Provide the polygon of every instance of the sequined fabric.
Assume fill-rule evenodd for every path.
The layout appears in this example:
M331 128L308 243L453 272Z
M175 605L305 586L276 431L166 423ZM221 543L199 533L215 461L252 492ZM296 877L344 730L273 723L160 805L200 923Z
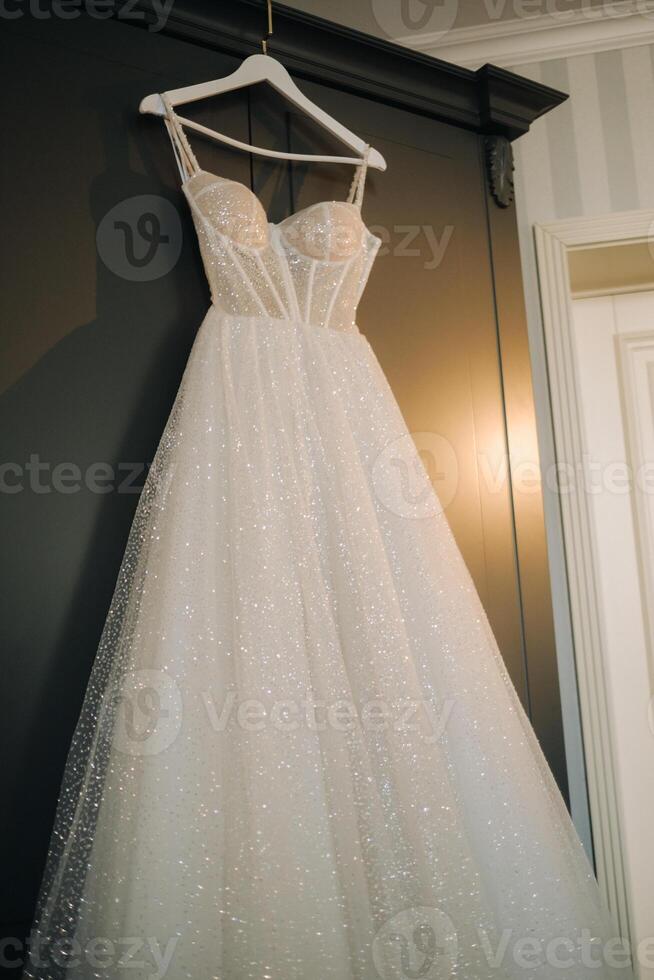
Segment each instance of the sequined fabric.
M355 326L355 312L377 245L353 206L330 202L268 227L258 202L242 187L200 173L186 184L214 302L198 334L182 384L141 498L66 769L36 924L38 944L26 977L122 980L166 976L175 980L365 980L412 977L529 980L629 978L629 971L584 963L583 935L605 942L612 932L582 848L507 674L474 587L415 450L408 463L421 482L420 498L434 504L416 515L393 503L394 469L387 447L411 444L401 415L371 349ZM543 949L552 940L573 965L566 971L548 961ZM534 941L541 956L519 946Z
M380 241L367 230L356 205L345 202L325 202L307 208L278 225L269 225L260 203L247 187L199 171L184 186L194 219L213 301L217 309L227 314L295 319L315 327L356 331L355 312Z

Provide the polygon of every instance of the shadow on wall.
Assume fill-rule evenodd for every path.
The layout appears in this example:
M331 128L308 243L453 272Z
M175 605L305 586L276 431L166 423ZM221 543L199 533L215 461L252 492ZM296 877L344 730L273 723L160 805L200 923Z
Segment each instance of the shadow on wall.
M21 942L29 926L46 854L64 763L111 597L140 490L177 390L193 339L209 303L193 232L181 195L164 189L154 196L152 179L133 173L121 160L114 160L90 187L90 211L98 230L97 319L73 329L0 397L0 437L3 447L0 520L4 562L1 590L3 607L4 701L0 710L7 727L8 758L4 765L3 845L2 937L16 936ZM193 297L187 306L179 303L182 296ZM126 146L117 155L127 157Z
M74 307L81 293L93 295L92 285L81 284L74 268L86 260L89 224L96 229L96 319L83 325L44 324L15 339L26 319L22 283L7 292L8 323L14 323L14 348L31 367L0 396L0 436L4 452L0 467L0 533L4 545L0 589L4 685L0 714L6 724L8 752L3 766L5 803L0 818L3 877L0 899L0 936L23 942L29 929L49 843L62 774L142 486L181 381L192 343L210 301L191 217L178 183L178 174L159 119L140 117L134 109L144 89L141 76L123 86L89 87L84 97L93 110L90 116L78 107L80 126L98 125L99 133L89 135L90 146L100 137L98 155L107 163L100 175L89 181L88 207L70 210L70 200L43 185L34 190L29 166L14 190L17 205L11 212L13 222L37 221L59 242L64 228L69 276L58 286L65 310L67 289ZM260 167L257 174L275 220L286 215L292 202L277 167ZM40 307L47 306L49 248L44 245L32 259L37 271L32 285ZM60 135L51 150L59 181L68 152ZM75 166L75 180L85 181L92 153ZM149 176L137 173L129 165L130 147ZM250 171L239 155L232 175L243 177ZM59 340L43 355L53 331ZM5 370L18 375L16 363L3 365ZM7 961L15 955L13 946L6 951ZM61 183L71 187L70 173Z

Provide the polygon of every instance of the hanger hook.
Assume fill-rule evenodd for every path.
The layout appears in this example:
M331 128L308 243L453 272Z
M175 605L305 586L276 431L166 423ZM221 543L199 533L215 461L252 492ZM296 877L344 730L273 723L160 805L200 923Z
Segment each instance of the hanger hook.
M273 23L272 0L267 0L267 30L262 39L262 49L265 56L267 53L267 44L268 40L273 33Z

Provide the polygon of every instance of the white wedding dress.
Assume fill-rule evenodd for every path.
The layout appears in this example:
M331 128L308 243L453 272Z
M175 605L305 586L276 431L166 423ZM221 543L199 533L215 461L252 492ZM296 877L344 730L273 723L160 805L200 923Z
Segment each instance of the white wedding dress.
M195 222L212 297L141 499L69 757L35 927L29 978L247 980L366 980L413 977L603 980L632 975L609 962L602 947L614 934L571 821L506 671L476 591L415 451L408 460L424 492L419 515L393 494L397 445L405 456L412 441L369 344L355 326L355 312L379 243L361 221L365 162L356 174L350 201L318 203L273 226L249 188L200 170L170 104L167 120Z

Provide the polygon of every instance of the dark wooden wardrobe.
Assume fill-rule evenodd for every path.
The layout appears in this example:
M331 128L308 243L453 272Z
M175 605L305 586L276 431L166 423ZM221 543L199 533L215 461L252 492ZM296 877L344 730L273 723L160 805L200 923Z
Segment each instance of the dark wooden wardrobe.
M209 299L194 235L163 124L136 111L143 95L227 74L259 46L266 21L263 0L176 0L165 23L156 23L149 3L117 4L109 19L77 7L75 16L33 16L26 5L2 22L3 124L3 343L0 423L4 462L1 507L3 551L3 716L8 731L4 774L2 935L22 937L29 924L47 846L61 774L140 489ZM491 66L472 73L276 5L270 52L283 61L309 96L383 152L389 171L369 175L363 217L384 243L359 310L359 324L376 352L428 464L514 681L564 793L565 767L542 504L521 466L538 461L514 205L510 201L510 143L565 96ZM352 172L345 167L275 164L193 137L197 155L205 168L252 184L275 221L315 200L346 197ZM187 115L249 142L313 152L331 144L271 92L251 90L188 108ZM110 475L101 494L85 484L85 475L100 463Z

